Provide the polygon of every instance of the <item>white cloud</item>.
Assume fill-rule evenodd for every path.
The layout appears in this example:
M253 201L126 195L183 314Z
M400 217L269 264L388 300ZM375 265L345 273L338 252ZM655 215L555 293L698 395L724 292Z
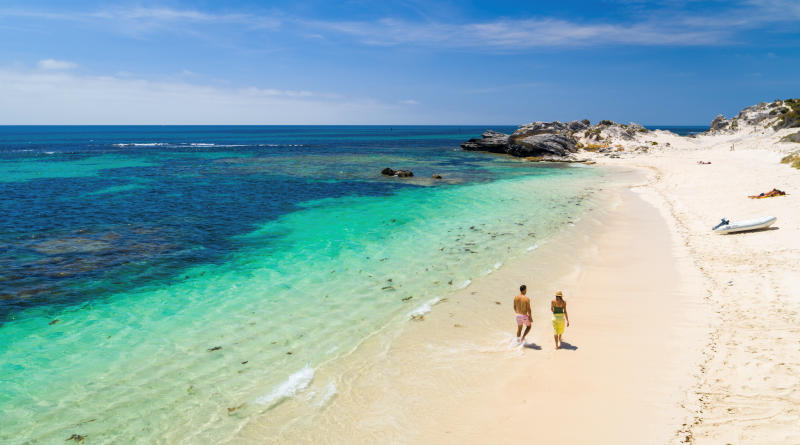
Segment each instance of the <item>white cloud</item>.
M400 100L402 101L398 101L398 103L406 105L416 105L420 103L414 100Z
M590 23L586 24L554 19L498 20L480 23L455 24L407 22L390 19L385 19L375 22L312 22L308 24L317 28L352 35L366 44L380 46L390 46L408 44L449 49L478 49L522 51L538 47L551 47L617 45L666 46L693 46L722 44L730 40L732 32L726 28L681 26L671 23L646 22L627 24Z
M416 123L420 117L409 114L400 106L383 104L375 100L346 98L336 94L260 88L232 88L193 84L181 81L151 81L139 79L102 76L81 76L59 71L34 71L13 67L0 69L0 93L4 106L0 108L0 121L10 125L39 124L73 125L78 124L265 124L383 124L387 122Z
M44 60L40 60L37 64L39 68L47 70L66 70L76 68L78 67L78 64L72 62L66 61L60 61L52 59L46 59Z
M242 31L261 29L309 39L326 40L336 35L349 37L368 45L390 46L395 45L413 45L443 50L464 49L490 51L520 52L539 47L586 47L606 45L668 46L732 45L747 42L742 33L756 29L768 29L774 33L794 33L800 14L800 3L795 0L745 0L730 2L711 13L699 14L677 8L642 10L627 20L596 19L592 20L568 20L543 16L522 19L498 18L475 22L453 22L446 16L439 20L426 17L422 20L401 20L390 18L361 21L314 20L288 15L276 10L242 13L213 13L190 9L174 9L166 7L122 7L84 12L60 13L13 9L0 9L0 18L16 17L37 20L61 20L140 38L160 32L182 33L198 38L214 38L214 42L227 37L240 38Z

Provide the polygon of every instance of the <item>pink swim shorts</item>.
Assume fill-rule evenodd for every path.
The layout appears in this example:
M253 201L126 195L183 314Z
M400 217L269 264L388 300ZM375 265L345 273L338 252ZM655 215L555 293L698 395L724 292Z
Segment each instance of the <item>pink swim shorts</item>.
M523 324L528 327L532 326L531 325L531 321L529 317L527 315L517 314L516 317L517 324L518 326L522 326Z

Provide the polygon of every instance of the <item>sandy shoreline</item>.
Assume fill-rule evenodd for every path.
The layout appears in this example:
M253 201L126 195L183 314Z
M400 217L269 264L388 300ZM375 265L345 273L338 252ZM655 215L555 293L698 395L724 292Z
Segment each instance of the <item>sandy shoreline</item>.
M500 444L531 440L542 443L678 444L800 443L800 359L797 315L800 311L800 251L798 247L800 174L779 161L789 147L757 133L750 138L737 138L737 149L731 152L729 136L699 141L668 135L654 135L672 141L670 146L616 159L592 154L597 163L624 168L614 174L633 176L601 193L606 200L575 225L529 255L478 280L434 307L424 320L368 340L348 362L348 368L330 370L343 376L338 386L349 390L336 396L318 417L287 422L279 437L263 438L282 419L267 419L246 429L239 437L246 442L265 443ZM511 301L520 283L528 284L534 308L534 325L527 347L512 346L514 325ZM553 351L548 301L556 288L564 291L570 304L571 327L565 332L566 350ZM775 214L779 222L768 230L721 236L709 232L721 217L741 220ZM790 196L756 201L746 197L778 187ZM698 165L697 160L711 161L712 165Z
M646 182L641 169L615 169L616 184L599 193L595 207L578 222L531 253L460 290L426 314L424 322L409 322L405 328L369 339L348 359L345 367L328 371L343 376L336 388L345 388L316 419L290 420L267 416L241 433L241 441L264 443L511 443L523 439L573 443L662 443L673 438L693 413L681 406L701 367L703 343L696 339L708 335L710 315L697 295L704 277L695 271L668 222L650 197L631 191L630 185ZM513 343L514 320L511 302L520 283L528 284L534 309L534 327L524 348ZM562 289L569 300L572 325L565 334L566 349L554 352L549 307L552 291ZM279 438L257 438L285 421Z
M586 246L587 252L578 269L553 283L551 288L562 288L569 297L572 326L565 332L566 350L552 351L552 329L546 316L539 316L535 328L546 353L534 354L510 367L507 374L492 382L486 397L474 401L431 434L430 443L512 443L528 439L543 443L665 443L675 438L691 413L684 406L684 395L694 384L703 358L702 351L712 317L701 297L705 279L695 268L659 209L636 192L621 191L622 203L600 221L603 225L590 231ZM550 296L539 296L538 305L547 304Z
M800 235L797 217L800 213L796 195L800 190L800 173L778 161L796 145L776 142L782 135L757 135L738 143L732 152L729 143L717 143L712 139L702 149L661 151L650 155L610 160L604 162L648 168L650 182L642 188L643 193L662 199L676 223L675 229L690 253L696 268L704 274L708 282L707 297L717 321L706 343L704 370L686 399L696 401L688 406L693 412L692 419L680 435L697 444L733 443L800 443L800 383L797 372L800 368L800 331L797 327L797 315L800 311ZM768 215L778 216L777 222L771 229L723 236L711 234L709 229L723 217L736 221ZM753 201L746 197L774 189L787 190L789 196ZM697 165L696 160L708 161L712 165Z

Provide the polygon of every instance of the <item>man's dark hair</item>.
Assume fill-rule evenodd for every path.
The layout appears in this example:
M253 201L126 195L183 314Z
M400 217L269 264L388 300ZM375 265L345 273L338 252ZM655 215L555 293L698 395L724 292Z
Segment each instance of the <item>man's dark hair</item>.
M527 287L525 286L527 285L521 285L520 288L520 292L521 292L525 291Z

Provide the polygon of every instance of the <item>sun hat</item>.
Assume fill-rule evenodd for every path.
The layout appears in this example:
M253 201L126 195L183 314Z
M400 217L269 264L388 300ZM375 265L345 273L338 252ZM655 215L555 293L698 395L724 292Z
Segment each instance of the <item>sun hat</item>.
M563 297L563 295L562 291L558 290L560 291L556 291L554 295L556 296Z

